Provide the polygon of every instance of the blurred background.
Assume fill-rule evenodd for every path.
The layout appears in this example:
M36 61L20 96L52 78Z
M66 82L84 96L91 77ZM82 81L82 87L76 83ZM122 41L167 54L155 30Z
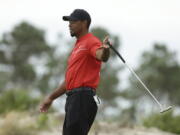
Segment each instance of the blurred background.
M58 135L61 133L64 117L64 106L66 97L65 95L56 100L48 113L44 114L39 113L39 106L43 99L56 88L60 84L64 77L67 58L71 50L76 39L70 37L68 23L62 20L62 15L69 15L74 9L79 8L87 10L90 14L92 19L92 23L90 29L92 33L102 40L106 35L110 35L110 39L116 49L120 52L127 62L135 71L152 92L164 106L172 105L174 109L163 114L159 114L159 109L157 105L130 72L123 65L119 58L112 52L109 61L102 65L100 84L97 91L101 102L96 119L90 133L92 135L146 135L164 135L180 134L180 70L180 41L179 37L180 33L180 0L174 0L101 0L97 1L93 0L89 1L79 0L74 1L68 0L64 1L58 0L35 0L0 0L0 104L0 135Z

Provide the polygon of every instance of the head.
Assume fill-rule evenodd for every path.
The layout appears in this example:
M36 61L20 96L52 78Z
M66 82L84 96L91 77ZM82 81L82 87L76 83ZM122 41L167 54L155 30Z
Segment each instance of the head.
M83 33L83 32L88 31L91 21L91 18L88 12L82 9L76 9L69 15L71 16L63 16L63 20L65 21L69 21L69 25L70 31L71 36L75 36L77 37Z

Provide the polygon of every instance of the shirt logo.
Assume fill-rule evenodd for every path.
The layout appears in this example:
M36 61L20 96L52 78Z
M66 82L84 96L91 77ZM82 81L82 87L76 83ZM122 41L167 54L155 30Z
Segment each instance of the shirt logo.
M74 52L76 54L81 51L84 51L88 49L82 46L78 47Z

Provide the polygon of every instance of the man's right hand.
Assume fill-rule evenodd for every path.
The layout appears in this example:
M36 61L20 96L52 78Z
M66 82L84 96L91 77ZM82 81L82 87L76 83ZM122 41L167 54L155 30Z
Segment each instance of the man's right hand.
M96 54L96 58L101 61L106 62L108 61L110 54L110 47L107 45L109 41L108 42L109 38L110 37L106 36L103 41L103 43L99 49L97 49Z
M60 86L52 93L48 96L40 106L39 110L41 111L39 112L47 112L53 101L54 100L65 93L66 92L66 88L65 79Z
M40 105L40 112L47 112L53 101L54 100L49 99L51 98L46 98L44 102Z

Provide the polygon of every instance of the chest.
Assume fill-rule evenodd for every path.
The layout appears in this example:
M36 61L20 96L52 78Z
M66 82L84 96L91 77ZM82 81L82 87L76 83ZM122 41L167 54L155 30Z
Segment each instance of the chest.
M86 44L84 43L78 43L80 44L76 44L76 45L73 49L69 58L68 62L71 62L79 60L84 58L88 56L88 48Z

